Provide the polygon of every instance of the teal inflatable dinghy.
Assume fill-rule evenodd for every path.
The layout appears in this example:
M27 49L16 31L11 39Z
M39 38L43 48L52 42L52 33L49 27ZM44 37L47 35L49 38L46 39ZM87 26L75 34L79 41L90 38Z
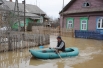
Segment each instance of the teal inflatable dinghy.
M40 49L40 50L31 49L29 51L35 57L40 59L55 59L55 58L60 58L60 56L63 58L65 57L74 57L74 56L78 56L79 52L78 48L74 47L67 48L65 49L65 52L60 52L59 55L55 53L55 50L54 49L45 49L45 50L42 50ZM61 55L59 56L59 55Z

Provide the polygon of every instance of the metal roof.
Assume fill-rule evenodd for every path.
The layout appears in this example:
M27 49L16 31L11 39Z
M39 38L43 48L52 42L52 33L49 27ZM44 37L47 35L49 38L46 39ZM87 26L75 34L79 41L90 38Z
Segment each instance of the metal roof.
M43 14L46 15L46 13L41 10L38 6L34 5L26 4L26 7L25 11L29 13L39 14ZM15 2L6 1L5 4L11 9L9 10L14 10L15 4ZM19 6L19 11L24 12L24 4L20 3L18 4Z
M39 14L47 14L45 12L41 10L38 6L34 5L26 4L26 11L29 12Z

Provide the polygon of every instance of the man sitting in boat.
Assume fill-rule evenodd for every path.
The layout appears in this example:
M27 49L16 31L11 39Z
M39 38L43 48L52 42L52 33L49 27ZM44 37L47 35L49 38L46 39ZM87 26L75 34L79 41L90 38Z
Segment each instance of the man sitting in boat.
M57 41L57 47L54 48L57 50L58 53L60 51L65 52L65 43L59 35L57 38L58 43Z

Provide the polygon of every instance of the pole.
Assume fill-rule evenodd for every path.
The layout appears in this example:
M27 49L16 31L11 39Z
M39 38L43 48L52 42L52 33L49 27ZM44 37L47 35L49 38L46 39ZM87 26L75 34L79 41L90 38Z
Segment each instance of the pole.
M60 27L60 23L59 26L59 36L61 36L61 29L60 28L62 28L64 27L64 22L63 24L64 20L63 12L64 8L64 0L63 1L62 12L61 17L62 15L62 26Z
M63 4L62 11L62 27L64 27L64 22L63 24L64 20L64 15L63 17L64 13L63 15L64 7L64 0L63 0Z
M26 28L25 17L25 0L24 1L24 33L26 31L25 28Z
M37 5L37 0L36 1L36 7Z
M19 9L18 0L16 0L17 7L18 15L18 20L19 24L18 31L20 31L21 30L20 25L20 21L19 16L20 18L19 13Z
M41 10L40 13L40 23L42 23L41 18ZM40 7L40 1L39 3L39 9Z

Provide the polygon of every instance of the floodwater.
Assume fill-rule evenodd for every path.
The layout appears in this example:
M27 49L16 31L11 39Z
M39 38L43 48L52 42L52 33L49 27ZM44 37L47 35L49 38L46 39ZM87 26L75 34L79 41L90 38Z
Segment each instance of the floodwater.
M76 47L78 48L80 52L78 56L74 57L67 58L63 58L63 60L59 59L47 59L49 60L36 59L33 57L32 56L29 52L29 49L31 48L28 48L21 50L10 52L6 52L0 53L0 68L103 68L103 41L99 40L86 39L74 38L66 37L62 37L62 38L65 42L66 43L66 47ZM50 43L50 45L46 45L45 48L51 47L55 47L57 43L56 36L51 36ZM35 48L33 49L37 49L39 48Z

